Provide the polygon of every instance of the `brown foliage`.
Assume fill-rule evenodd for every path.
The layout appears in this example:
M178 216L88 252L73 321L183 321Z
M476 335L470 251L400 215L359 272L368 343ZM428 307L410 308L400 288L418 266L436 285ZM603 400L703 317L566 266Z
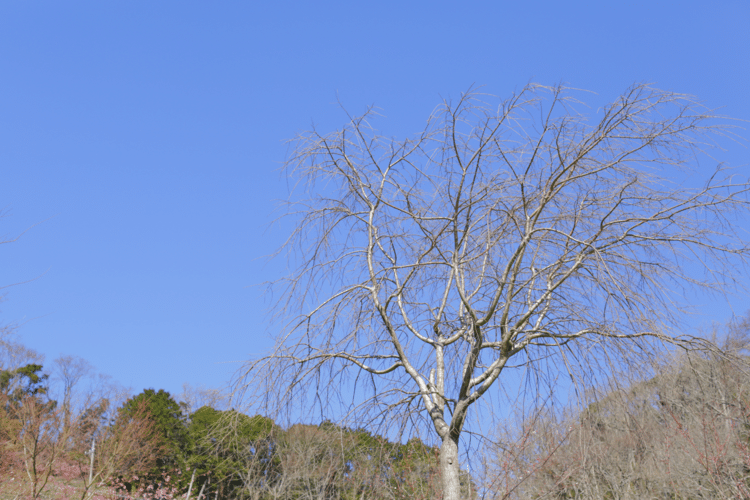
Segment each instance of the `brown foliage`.
M77 463L82 487L82 500L88 497L91 489L111 484L113 480L123 478L128 481L152 469L156 464L158 458L164 451L165 446L160 440L153 420L149 418L150 414L145 401L140 403L131 415L121 414L113 425L103 426L92 432L85 416L80 417L75 428L78 434L75 448L69 455ZM91 452L94 456L92 461Z
M28 395L17 401L4 395L1 401L3 450L7 457L7 473L3 478L3 487L13 487L24 477L24 487L30 498L38 498L47 485L56 463L63 453L66 437L63 432L63 414L53 401L36 396ZM8 485L9 475L13 478L14 485Z

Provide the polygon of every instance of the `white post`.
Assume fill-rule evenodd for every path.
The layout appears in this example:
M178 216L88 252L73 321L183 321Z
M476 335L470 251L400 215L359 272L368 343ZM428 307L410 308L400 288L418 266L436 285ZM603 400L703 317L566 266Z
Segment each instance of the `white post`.
M207 481L204 481L198 495L197 500L201 500L202 496L203 496L203 492L207 483Z
M192 475L190 484L188 490L186 500L189 500L193 483L195 478L195 470L194 468Z
M93 436L92 439L92 443L90 451L90 466L88 480L88 485L90 486L92 482L93 476L94 459L95 453L95 436Z

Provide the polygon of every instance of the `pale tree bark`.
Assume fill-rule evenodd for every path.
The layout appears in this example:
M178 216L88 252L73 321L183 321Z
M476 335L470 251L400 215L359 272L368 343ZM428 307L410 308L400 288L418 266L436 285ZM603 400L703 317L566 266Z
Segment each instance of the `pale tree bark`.
M712 113L689 97L637 84L589 117L578 113L571 89L531 85L504 102L472 91L454 103L446 102L430 117L423 132L401 141L379 135L371 126L372 112L351 119L343 129L325 136L314 131L300 135L287 162L287 173L294 181L288 215L297 227L281 251L289 258L292 274L272 285L275 317L284 324L273 353L245 365L239 386L276 415L302 404L327 415L347 415L361 425L376 423L409 433L430 427L440 443L445 499L470 495L471 485L461 485L458 451L473 406L494 386L498 397L518 389L519 374L567 370L574 379L591 366L613 359L618 349L623 361L635 362L635 352L667 342L691 347L704 341L679 334L682 293L688 289L722 292L732 288L749 255L735 220L748 214L748 179L732 173L704 154L726 130Z
M440 453L440 465L444 491L443 492L445 498L460 498L461 493L459 471L458 442L458 437L447 436L449 437L443 438Z

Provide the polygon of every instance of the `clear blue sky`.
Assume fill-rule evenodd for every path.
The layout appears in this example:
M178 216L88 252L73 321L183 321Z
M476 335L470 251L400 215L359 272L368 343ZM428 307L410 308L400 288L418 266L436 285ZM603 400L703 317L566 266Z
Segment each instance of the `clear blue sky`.
M276 201L286 196L287 185L277 169L285 156L285 140L314 123L322 130L331 130L345 121L335 96L354 114L375 103L387 118L379 122L392 135L415 133L442 96L456 96L473 84L486 85L486 91L503 96L530 81L549 84L565 81L610 100L633 82L655 82L659 87L692 94L733 117L750 120L750 1L671 1L569 2L551 1L439 2L209 2L161 1L7 1L0 4L0 205L11 215L0 221L0 235L12 236L41 221L15 243L0 246L0 285L35 280L6 290L0 321L19 324L22 341L52 359L61 354L77 354L135 391L151 386L179 393L182 382L220 387L240 365L223 362L247 359L268 349L273 328L265 319L261 289L252 286L283 274L283 263L265 265L264 257L280 244L284 229L267 231ZM724 320L749 308L744 296L718 302L699 297L697 325ZM750 171L749 150L738 146L723 158Z

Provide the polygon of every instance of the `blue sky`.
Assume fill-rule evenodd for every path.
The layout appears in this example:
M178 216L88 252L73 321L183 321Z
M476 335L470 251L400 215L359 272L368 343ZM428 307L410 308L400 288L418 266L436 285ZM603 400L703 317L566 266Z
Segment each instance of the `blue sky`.
M226 382L242 360L267 350L275 327L267 322L261 284L284 273L284 262L266 263L265 257L281 244L286 228L269 229L275 205L287 195L287 183L278 169L286 154L285 140L314 124L327 132L345 121L336 96L354 114L373 104L382 109L381 127L390 135L416 133L442 97L457 96L473 84L485 85L485 91L504 96L530 81L551 84L563 81L599 93L596 99L611 100L633 82L653 82L662 88L693 94L733 118L750 119L750 2L649 1L617 2L196 2L192 1L126 2L3 2L0 6L0 205L8 216L0 220L0 235L11 237L34 225L17 242L0 246L0 285L32 281L6 289L0 322L18 324L22 340L51 359L63 354L79 355L136 392L148 386L178 393L183 382L214 387ZM724 320L749 309L745 296L723 301L698 296L696 326ZM750 170L748 149L737 145L722 158Z

